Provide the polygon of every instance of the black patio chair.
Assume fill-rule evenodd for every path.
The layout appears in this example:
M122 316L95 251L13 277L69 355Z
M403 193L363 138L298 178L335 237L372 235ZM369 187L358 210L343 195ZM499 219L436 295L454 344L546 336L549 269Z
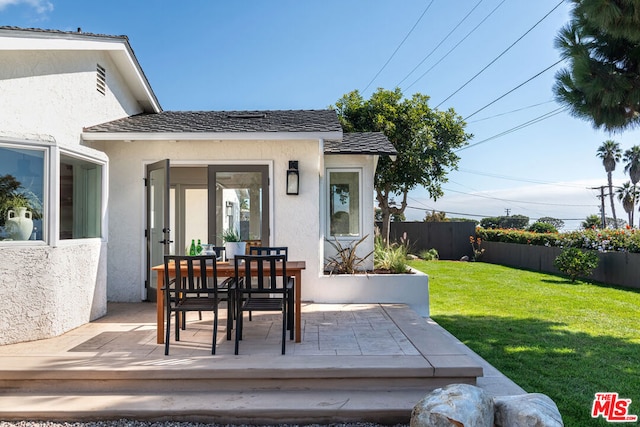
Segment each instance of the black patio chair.
M233 309L233 296L227 281L225 287L218 283L216 257L215 255L184 256L176 255L166 255L164 259L165 269L165 286L164 290L166 313L165 355L169 355L171 321L172 313L175 313L175 340L180 341L180 323L185 323L186 318L183 314L190 311L210 311L214 314L212 338L212 354L216 353L216 345L218 322L218 313L220 301L227 300L227 338L230 339L231 314ZM170 270L175 271L175 278L170 278Z
M294 339L294 329L288 313L293 313L293 280L286 275L286 255L246 255L236 257L234 261L235 265L235 284L236 294L235 298L237 310L235 327L236 331L235 352L236 356L239 351L239 342L242 338L243 332L243 312L247 312L278 311L282 313L282 340L281 351L284 356L286 349L286 331L290 328L290 340Z

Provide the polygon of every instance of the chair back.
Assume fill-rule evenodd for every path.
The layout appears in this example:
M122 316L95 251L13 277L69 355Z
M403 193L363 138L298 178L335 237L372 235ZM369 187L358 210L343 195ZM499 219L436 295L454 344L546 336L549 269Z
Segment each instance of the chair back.
M168 300L179 296L186 297L193 293L204 294L210 294L217 296L218 289L217 284L217 274L216 255L200 255L196 256L174 255L165 255L164 260L165 268L164 272L165 276L165 283L174 285L169 287L165 290ZM186 265L186 275L183 271L181 265ZM172 272L175 280L170 277Z
M286 266L286 255L281 254L277 255L250 255L238 256L234 259L235 267L235 276L237 285L243 293L249 294L254 293L279 293L286 292L286 283L287 279Z
M285 255L285 262L288 258L288 247L280 246L267 247L263 246L250 246L249 249L249 255Z

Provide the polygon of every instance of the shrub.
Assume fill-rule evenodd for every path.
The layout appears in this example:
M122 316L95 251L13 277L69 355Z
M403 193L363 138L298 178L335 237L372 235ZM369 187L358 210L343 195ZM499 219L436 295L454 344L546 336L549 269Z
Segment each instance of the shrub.
M539 222L534 223L526 229L528 231L536 233L557 233L558 231L554 225L550 223L537 221Z
M428 250L424 250L419 253L419 257L424 260L427 261L438 260L439 256L438 251L434 248Z
M594 251L586 251L576 248L565 248L554 260L553 265L561 272L569 276L573 283L577 277L585 277L591 275L592 271L597 267L599 259Z
M406 273L409 269L407 263L408 243L398 244L397 243L386 245L381 236L377 235L374 241L374 268L380 270L386 270L391 273L398 274Z
M357 254L357 247L369 236L367 235L356 241L352 241L346 246L336 239L335 237L333 242L328 240L327 240L334 248L337 252L335 256L329 257L326 259L325 271L331 274L353 274L362 270L361 266L373 252L370 253L363 257L359 257Z

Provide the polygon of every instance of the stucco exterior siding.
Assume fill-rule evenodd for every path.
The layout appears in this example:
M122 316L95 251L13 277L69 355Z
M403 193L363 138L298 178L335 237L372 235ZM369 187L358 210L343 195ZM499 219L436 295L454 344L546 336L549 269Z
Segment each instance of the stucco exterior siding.
M0 134L7 133L14 135L32 135L37 134L51 136L61 146L80 146L80 134L84 127L140 113L142 110L118 74L109 56L101 52L27 51L0 51L0 115ZM107 90L104 96L96 90L96 66L99 62L107 71Z
M105 315L107 311L106 298L106 244L97 239L89 239L80 243L76 243L54 248L47 246L1 247L2 265L0 272L0 291L3 296L3 303L0 307L0 345L54 337Z
M320 174L318 158L319 140L270 141L182 141L176 142L154 141L110 142L101 144L110 159L109 234L108 301L141 301L145 275L145 190L143 181L146 164L168 158L173 166L220 164L265 164L270 166L271 180L270 196L271 244L290 247L291 258L307 260L307 269L303 274L303 286L307 287L319 273L319 257L320 225L318 217L319 193L318 178ZM289 160L298 160L300 173L300 196L286 195L285 183Z
M101 151L82 145L81 134L84 127L143 112L107 52L82 50L71 51L53 50L6 50L0 44L0 141L8 143L23 143L27 141L50 146L52 179L49 183L50 191L45 201L48 205L45 221L57 220L59 203L54 198L57 193L57 167L55 153L80 154L107 164L109 159ZM106 314L107 260L106 235L108 229L103 227L104 238L59 241L52 239L46 241L0 242L0 291L6 302L0 309L0 344L40 339L59 335ZM96 63L106 68L107 88L105 96L97 92L96 85Z

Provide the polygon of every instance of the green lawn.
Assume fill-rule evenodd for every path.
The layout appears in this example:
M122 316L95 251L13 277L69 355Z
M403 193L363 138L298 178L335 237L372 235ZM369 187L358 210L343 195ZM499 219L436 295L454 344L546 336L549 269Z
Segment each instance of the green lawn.
M617 392L621 398L633 399L628 413L640 416L640 291L610 287L595 283L577 281L573 284L563 277L484 263L445 261L411 261L411 265L429 275L430 299L430 312L433 319L528 392L544 393L553 399L559 408L566 426L612 425L601 418L591 419L591 408L595 392Z

